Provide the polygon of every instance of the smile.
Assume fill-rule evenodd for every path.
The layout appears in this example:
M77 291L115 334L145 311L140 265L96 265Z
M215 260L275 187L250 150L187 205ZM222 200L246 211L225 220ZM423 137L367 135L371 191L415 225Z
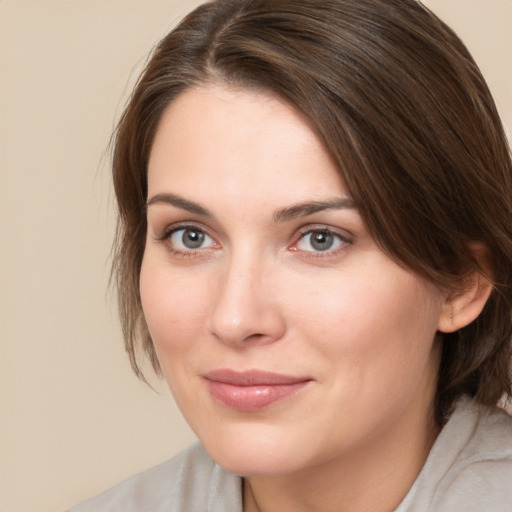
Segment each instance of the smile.
M276 402L293 395L306 386L313 379L306 377L296 377L256 370L244 372L236 372L232 370L223 369L210 372L203 376L207 383L210 394L224 406L241 411L255 411L266 407Z

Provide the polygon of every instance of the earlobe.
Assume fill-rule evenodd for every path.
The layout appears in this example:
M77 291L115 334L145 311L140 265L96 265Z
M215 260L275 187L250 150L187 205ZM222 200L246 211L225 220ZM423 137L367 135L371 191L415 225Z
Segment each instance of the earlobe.
M493 285L488 278L478 271L474 271L471 275L464 278L462 283L449 293L443 305L438 325L438 331L447 333L454 332L468 325L478 317L482 311L493 289Z

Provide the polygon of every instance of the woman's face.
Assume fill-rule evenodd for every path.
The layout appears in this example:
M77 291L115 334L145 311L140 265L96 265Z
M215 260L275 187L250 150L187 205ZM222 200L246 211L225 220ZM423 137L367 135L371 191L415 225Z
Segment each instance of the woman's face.
M390 260L378 247L369 234L334 165L306 119L283 100L263 92L209 86L187 90L166 111L157 131L149 161L148 232L140 280L143 309L163 372L183 414L212 457L229 471L243 475L285 474L353 456L360 451L412 435L421 436L434 394L439 359L437 345L433 342L445 297L431 284Z

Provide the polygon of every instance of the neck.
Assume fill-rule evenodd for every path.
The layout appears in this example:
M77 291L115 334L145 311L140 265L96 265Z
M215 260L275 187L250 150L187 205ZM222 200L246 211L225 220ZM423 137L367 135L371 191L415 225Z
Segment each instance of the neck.
M412 411L392 425L373 439L341 457L335 458L320 466L311 467L289 475L248 477L244 481L244 512L349 512L359 512L371 510L373 512L387 512L395 510L403 499L421 470L439 431L435 424L430 409L418 416L417 411Z

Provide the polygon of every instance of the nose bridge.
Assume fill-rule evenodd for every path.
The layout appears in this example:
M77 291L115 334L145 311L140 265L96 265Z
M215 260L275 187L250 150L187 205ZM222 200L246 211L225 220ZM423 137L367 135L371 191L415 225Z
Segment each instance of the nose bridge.
M232 344L244 344L249 341L256 342L270 342L282 336L284 325L283 317L278 304L274 299L270 289L271 277L271 268L257 252L247 247L233 252L226 259L224 269L218 280L210 320L210 331L219 339L225 343Z

